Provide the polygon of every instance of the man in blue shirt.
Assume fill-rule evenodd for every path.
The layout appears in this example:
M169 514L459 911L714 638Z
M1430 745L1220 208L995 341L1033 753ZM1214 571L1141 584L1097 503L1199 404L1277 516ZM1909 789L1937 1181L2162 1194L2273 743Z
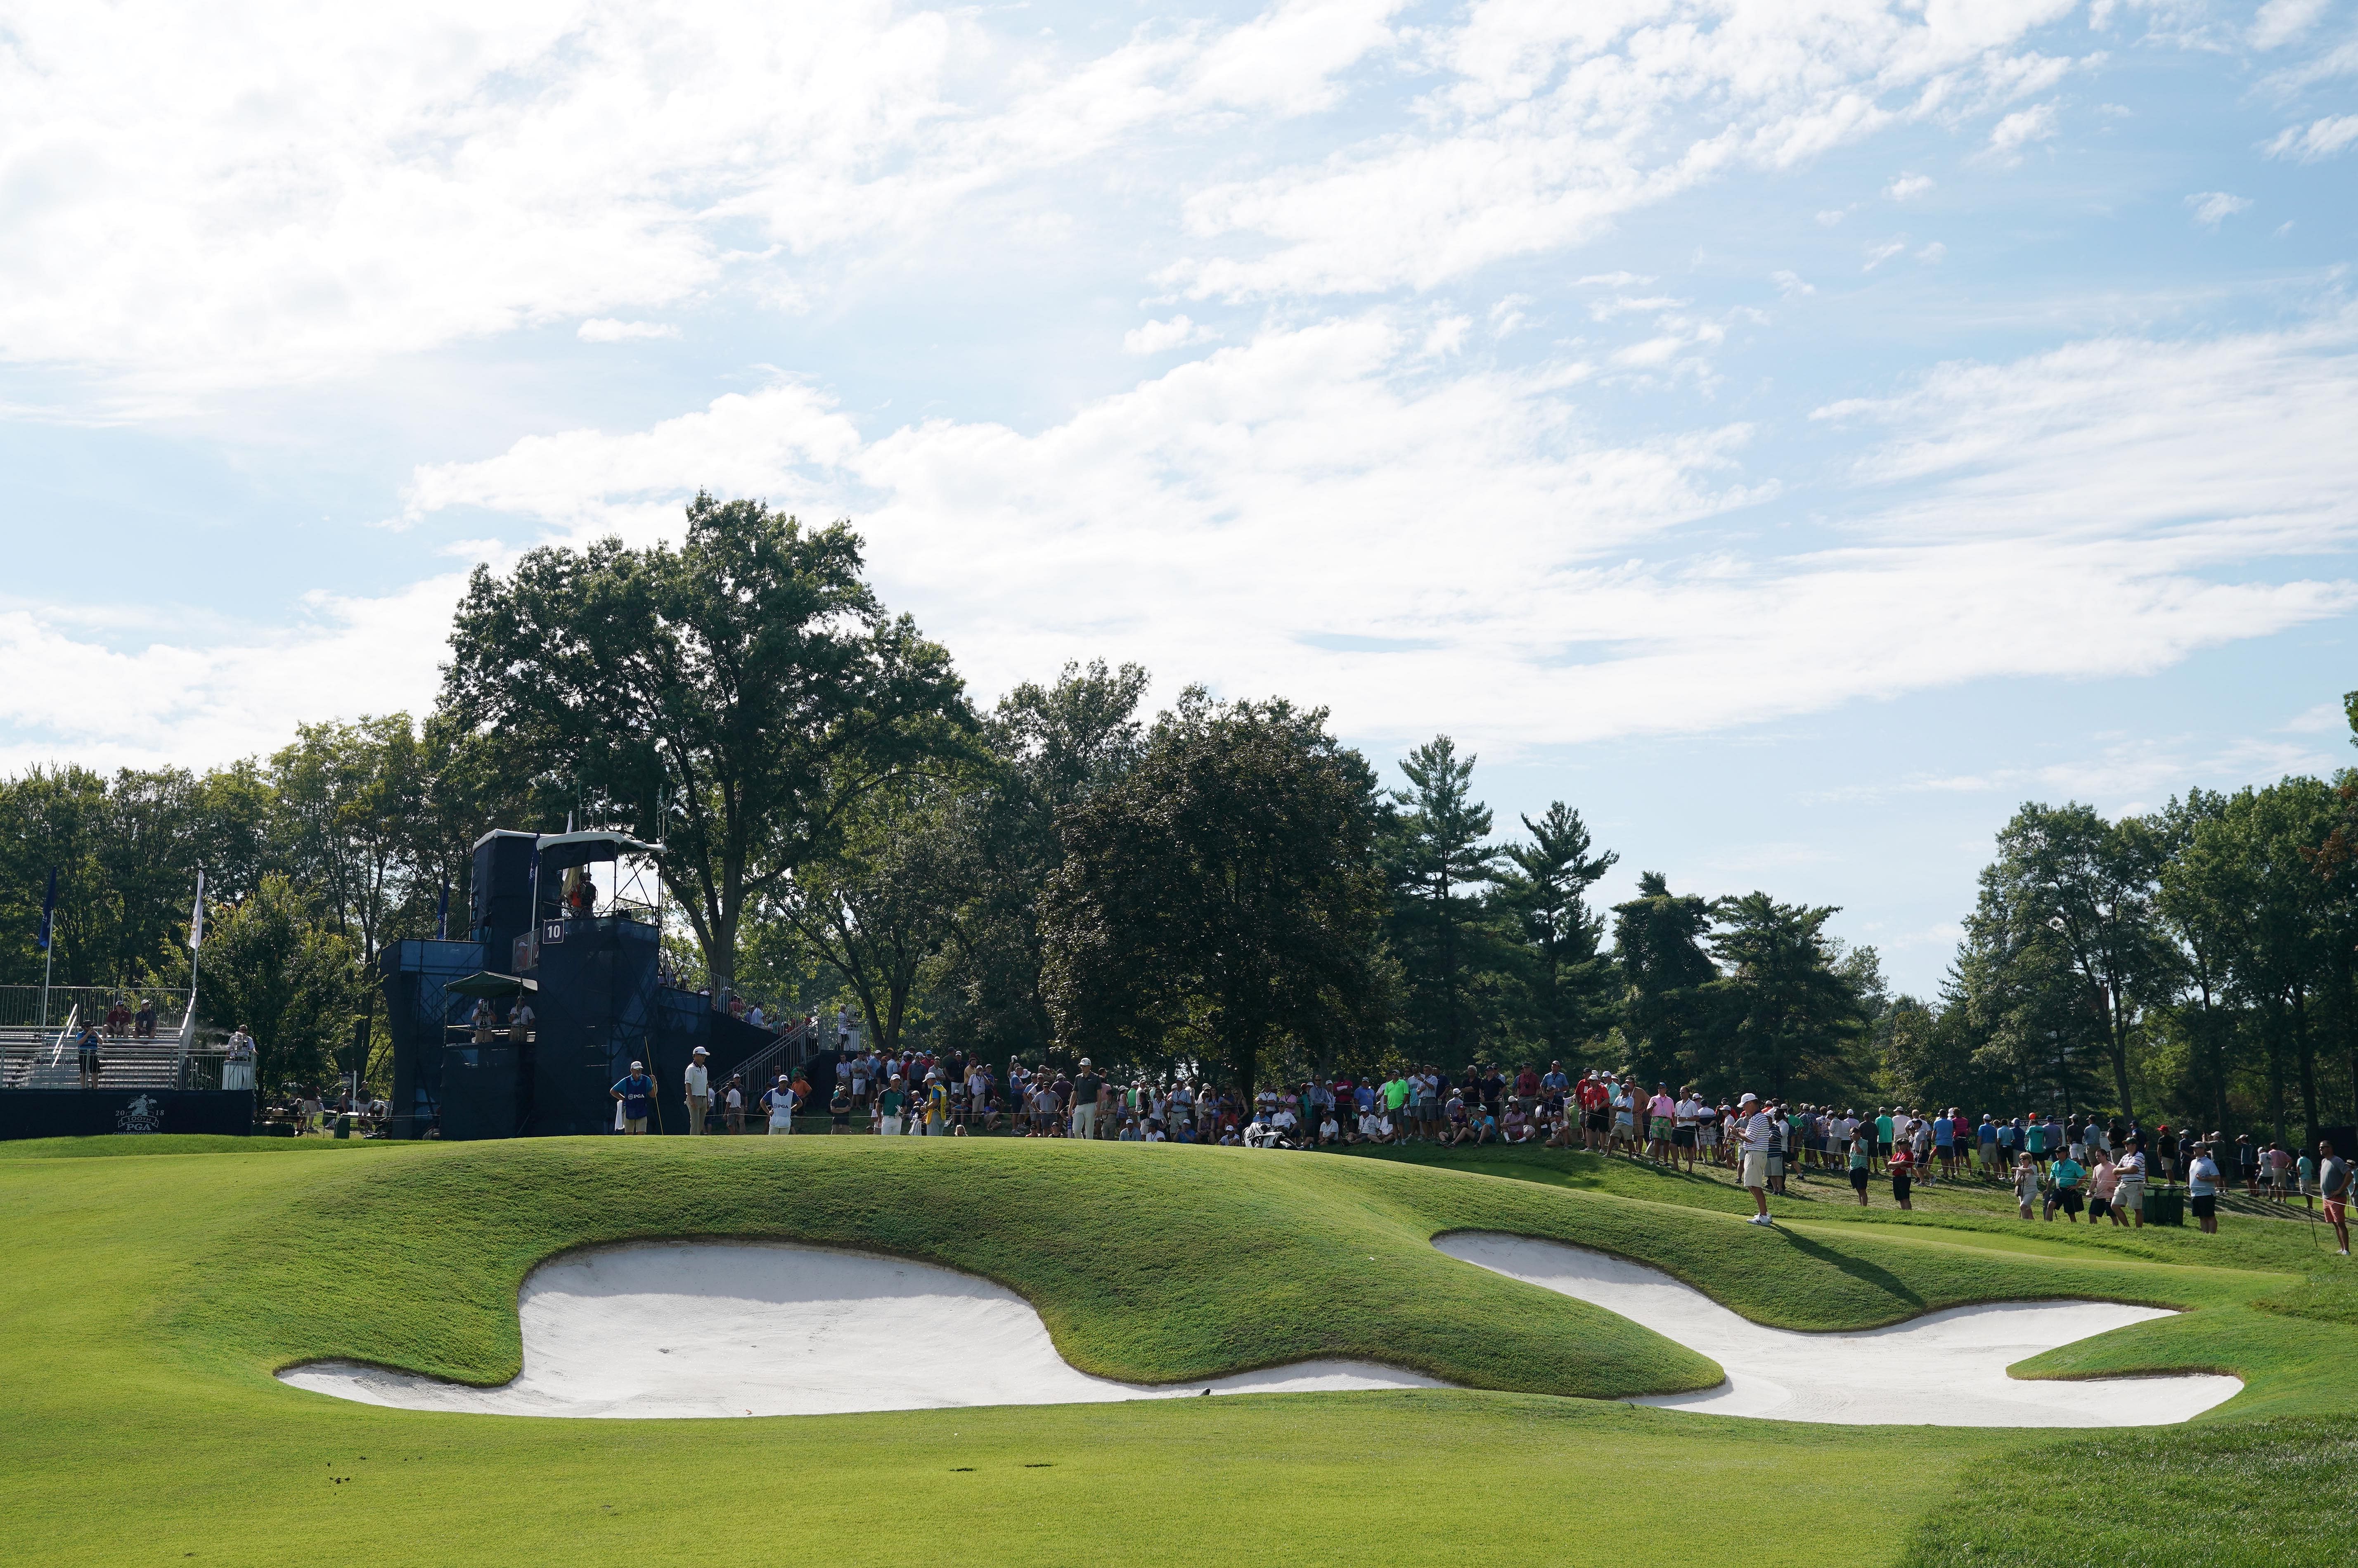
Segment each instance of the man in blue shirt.
M1936 1154L1943 1177L1953 1180L1955 1174L1955 1135L1956 1124L1952 1111L1944 1110L1934 1119L1932 1129Z
M612 1098L621 1103L623 1123L622 1130L629 1134L644 1135L646 1131L651 1103L655 1091L654 1080L645 1072L642 1062L634 1060L631 1064L631 1072L610 1090Z
M1543 1095L1559 1096L1565 1094L1570 1089L1570 1081L1560 1062L1552 1062L1550 1071L1541 1077L1541 1090Z
M2046 1200L2044 1218L2050 1223L2056 1208L2062 1207L2069 1222L2076 1224L2083 1198L2079 1186L2086 1170L2066 1152L2053 1161L2050 1171L2054 1184Z

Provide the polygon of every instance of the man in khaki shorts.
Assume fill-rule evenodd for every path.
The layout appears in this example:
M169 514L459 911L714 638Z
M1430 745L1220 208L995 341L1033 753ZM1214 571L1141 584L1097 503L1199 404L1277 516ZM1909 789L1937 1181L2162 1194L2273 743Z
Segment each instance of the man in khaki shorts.
M1741 1146L1740 1182L1756 1202L1756 1214L1747 1223L1762 1226L1773 1225L1767 1204L1769 1156L1777 1136L1774 1120L1754 1094L1747 1093L1739 1099L1737 1119Z

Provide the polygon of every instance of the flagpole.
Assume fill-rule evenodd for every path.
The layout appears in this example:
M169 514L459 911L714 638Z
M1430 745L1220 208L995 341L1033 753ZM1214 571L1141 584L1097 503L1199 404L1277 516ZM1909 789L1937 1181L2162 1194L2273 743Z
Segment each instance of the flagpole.
M53 864L49 869L46 887L38 944L44 953L44 977L40 1007L40 1027L45 1031L48 1023L51 973L54 955L54 913L56 899L58 868Z
M179 1034L175 1087L185 1087L187 1057L193 1038L199 968L199 957L203 932L203 914L202 902L204 873L200 866L197 871L196 889L189 943L191 952L190 985Z

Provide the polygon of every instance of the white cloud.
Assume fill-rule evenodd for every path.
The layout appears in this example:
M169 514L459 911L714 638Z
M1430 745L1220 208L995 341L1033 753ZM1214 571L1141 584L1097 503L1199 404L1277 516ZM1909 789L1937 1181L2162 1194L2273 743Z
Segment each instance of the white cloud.
M1986 156L2007 164L2019 163L2022 149L2033 143L2051 138L2057 132L2058 126L2055 104L2048 103L2006 115L1992 130L1985 151Z
M464 586L461 576L428 578L390 596L370 599L312 595L297 622L256 636L245 627L210 636L181 634L126 649L81 635L71 614L33 606L0 611L0 665L17 677L0 685L0 719L15 733L0 752L0 773L65 759L97 767L219 763L284 746L297 722L426 708L434 698L449 621Z
M582 341L604 343L635 341L676 339L679 335L676 326L666 323L622 320L604 318L592 318L580 322L577 335Z
M2266 0L2256 14L2250 32L2254 47L2268 50L2296 40L2308 32L2330 6L2331 0Z
M1780 270L1771 275L1771 281L1775 283L1782 295L1789 297L1807 296L1815 292L1814 287L1803 280L1794 272L1788 270Z
M2286 732L2301 733L2348 734L2351 729L2342 703L2327 702L2316 705L2297 715L2281 727Z
M1907 241L1904 235L1892 240L1877 243L1867 248L1863 271L1873 271L1884 262L1902 254L1907 248Z
M2224 192L2214 191L2190 194L2184 200L2197 223L2215 230L2228 217L2248 210L2253 206L2252 200Z
M2358 141L2358 114L2322 117L2305 126L2289 126L2264 146L2263 151L2272 157L2289 157L2307 163L2338 154Z
M1923 194L1934 188L1936 182L1931 177L1919 174L1902 174L1886 187L1885 195L1891 200L1904 201Z
M1844 209L1830 209L1818 211L1815 215L1815 220L1821 226L1831 227L1840 224L1847 214Z
M868 435L821 390L785 382L633 431L525 438L492 460L419 468L407 497L413 517L481 508L556 538L670 536L693 490L768 496L810 517L853 516L884 596L948 643L984 695L1092 653L1142 659L1163 678L1332 704L1347 732L1386 740L1449 730L1498 756L1516 747L1660 730L1712 730L1989 676L2151 674L2199 649L2267 635L2358 607L2358 584L2296 577L2271 567L2346 552L2358 525L2358 307L2299 330L2190 341L2104 339L2006 363L1946 365L1899 396L1826 406L1817 417L1867 432L1874 445L1845 481L1802 498L1823 528L1812 545L1727 547L1736 514L1778 494L1743 424L1617 444L1585 435L1595 368L1572 360L1516 373L1423 357L1425 326L1382 312L1263 333L1084 406L1038 432L941 418ZM310 625L268 638L111 653L53 612L0 616L0 648L15 678L0 715L81 755L131 732L142 746L213 759L275 741L296 718L427 702L456 579L441 577L381 601L321 601Z
M260 0L194 7L134 0L121 6L45 7L13 17L0 56L0 181L12 204L0 233L0 359L73 367L152 401L362 372L381 358L574 318L619 319L737 288L776 308L796 308L833 250L920 233L967 198L1026 172L1071 165L1143 128L1221 114L1294 114L1332 103L1336 73L1389 44L1389 0L1284 0L1242 26L1144 29L1101 53L1078 57L1055 40L994 35L972 10L911 10L887 0L796 7L724 0L654 10L612 0L549 0L494 8L436 0L391 7L291 10Z
M1165 320L1152 320L1124 334L1123 349L1131 354L1150 355L1210 341L1217 335L1208 328L1193 321L1183 313Z
M1947 253L1945 243L1939 242L1933 242L1927 244L1915 253L1915 259L1922 263L1931 264L1937 263L1945 258Z
M1426 99L1430 129L1379 136L1322 163L1206 189L1188 201L1189 224L1206 242L1249 241L1238 252L1185 258L1162 275L1198 297L1347 293L1435 286L1498 260L1584 243L1624 215L1739 169L1788 169L1897 123L2005 99L2052 77L2045 58L2008 53L2028 30L2069 13L2071 0L2022 0L1963 6L1748 0L1659 0L1619 6L1543 6L1501 1L1472 7L1464 24L1423 35L1424 59L1442 82Z
M2106 815L2148 811L2192 785L2229 788L2298 773L2330 774L2342 762L2310 745L2285 742L2265 737L2240 737L2222 746L2199 746L2181 736L2116 735L2094 737L2100 743L2086 754L2051 762L1999 766L1967 773L1921 773L1823 792L1812 798L1823 803L1878 803L1910 795L1988 795L2009 806L2028 796L2094 801Z
M996 426L934 422L856 442L821 397L784 387L669 421L643 436L554 438L481 463L431 470L418 503L518 509L572 533L647 516L668 465L671 503L733 462L732 489L790 497L824 494L859 516L889 595L957 650L986 691L1092 650L1143 658L1163 676L1331 702L1353 733L1407 736L1444 724L1494 747L1666 729L1707 729L1994 675L2148 674L2205 646L2270 633L2358 605L2353 584L2244 575L2255 560L2333 553L2358 533L2358 455L2337 435L2358 422L2358 314L2300 331L2185 344L2108 340L2002 365L1949 366L1901 398L1828 406L1820 415L1886 432L1856 473L1848 543L1748 559L1681 546L1679 529L1760 496L1736 466L1748 449L1742 426L1623 448L1577 438L1580 366L1526 379L1478 370L1430 381L1417 371L1419 341L1380 315L1263 335L1087 407L1066 423L1027 436ZM1399 644L1397 653L1304 648L1301 635L1345 633ZM767 483L741 457L755 443L769 453Z

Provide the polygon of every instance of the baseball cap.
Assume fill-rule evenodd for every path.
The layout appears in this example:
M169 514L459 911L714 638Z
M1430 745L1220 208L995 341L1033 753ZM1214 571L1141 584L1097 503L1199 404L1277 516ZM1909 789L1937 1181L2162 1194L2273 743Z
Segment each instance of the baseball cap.
M632 1071L640 1071L644 1069L644 1065L642 1061L634 1060L630 1064Z
M1757 1102L1758 1097L1751 1093L1746 1093L1740 1097L1739 1104L1749 1104Z

